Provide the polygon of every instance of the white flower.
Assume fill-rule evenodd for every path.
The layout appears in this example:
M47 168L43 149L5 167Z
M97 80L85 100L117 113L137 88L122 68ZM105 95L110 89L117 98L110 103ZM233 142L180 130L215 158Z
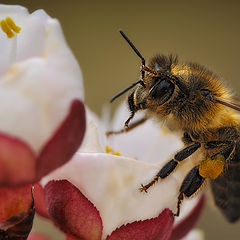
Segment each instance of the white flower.
M0 141L0 147L7 145L7 153L0 150L0 160L1 172L0 183L12 185L35 181L48 172L56 167L65 163L68 159L63 159L54 164L56 156L53 155L52 163L45 157L53 150L52 146L48 145L49 141L55 137L62 134L62 127L67 118L72 116L77 109L82 112L82 117L79 121L79 125L83 125L84 130L84 108L81 102L83 99L83 85L81 71L71 51L67 45L65 40L58 20L51 18L42 9L29 14L26 8L20 6L0 5L0 25L3 29L0 33L0 119L0 130L1 134ZM10 24L8 20L10 18L20 30L18 34L12 31L10 26L8 30L4 32L4 24ZM72 102L76 101L80 104L73 110ZM11 31L14 36L10 38L6 35ZM82 136L76 140L79 147ZM76 149L70 149L71 156ZM13 148L15 149L16 155L12 154ZM67 149L68 143L64 142ZM19 170L19 165L24 168ZM79 128L74 130L80 132ZM69 135L72 130L69 128ZM42 157L46 158L43 162Z
M114 146L113 152L120 150L121 155L119 156L105 152L103 147L106 143L101 142L104 137L99 137L99 132L101 132L101 123L93 114L88 111L87 116L88 126L85 139L81 149L77 152L72 160L62 167L56 170L43 179L43 185L47 184L47 193L49 211L58 207L52 203L49 202L52 195L48 193L54 188L54 182L51 182L52 179L59 180L66 179L76 187L88 200L92 202L99 212L103 225L102 239L109 235L117 228L125 224L141 220L149 219L157 217L164 209L169 208L172 212L176 212L177 201L180 185L187 172L194 166L194 162L187 160L170 176L151 187L147 193L143 193L138 190L141 185L149 182L166 162L171 159L169 153L173 153L180 148L182 144L178 137L164 134L158 126L152 122L148 121L142 125L128 133L116 136L112 136L108 143L110 147ZM127 117L123 121L122 116L126 116L126 111L121 109L115 117L114 128L116 130L120 128L119 120L122 126ZM188 205L185 216L192 210L199 198L194 198L191 200L184 200L182 208L184 213L184 205ZM58 225L58 217L52 216ZM61 206L59 197L57 197L59 206ZM70 213L65 213L67 217Z

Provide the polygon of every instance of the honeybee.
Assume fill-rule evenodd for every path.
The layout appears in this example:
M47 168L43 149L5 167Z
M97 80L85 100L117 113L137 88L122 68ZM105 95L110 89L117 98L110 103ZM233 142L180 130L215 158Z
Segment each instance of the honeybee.
M127 132L140 125L148 119L152 117L160 120L164 120L175 131L181 131L184 147L174 155L173 159L167 162L152 179L153 180L141 186L140 191L147 191L150 187L158 181L166 178L186 159L194 153L200 151L204 158L199 164L193 167L185 177L179 190L176 217L180 212L180 205L184 198L188 198L194 195L200 188L207 179L210 179L214 200L216 204L228 221L233 222L237 221L240 216L240 134L239 130L240 124L236 111L240 111L240 106L236 103L236 98L231 96L230 92L221 82L219 77L215 74L201 65L194 63L181 63L176 56L171 55L167 56L160 54L150 58L147 65L144 58L122 30L119 30L121 34L141 60L141 76L139 80L120 92L111 99L111 102L129 90L135 87L128 97L128 104L131 114L125 123L125 128L119 131L108 132L107 135ZM146 114L144 118L134 123L129 124L136 112L141 110L145 110Z

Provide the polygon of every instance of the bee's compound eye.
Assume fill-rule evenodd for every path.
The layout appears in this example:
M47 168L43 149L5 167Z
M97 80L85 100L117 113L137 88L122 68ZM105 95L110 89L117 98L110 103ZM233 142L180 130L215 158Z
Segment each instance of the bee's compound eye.
M150 95L152 98L160 100L161 104L165 103L172 95L174 90L175 86L172 82L166 79L162 79L164 80L161 80L153 86L151 90L150 91Z

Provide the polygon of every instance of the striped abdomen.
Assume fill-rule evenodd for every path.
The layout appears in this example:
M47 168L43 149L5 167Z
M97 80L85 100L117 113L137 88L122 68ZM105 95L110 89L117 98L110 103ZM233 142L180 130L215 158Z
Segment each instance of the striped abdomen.
M238 141L232 159L230 159L223 173L216 179L211 181L211 185L214 198L216 204L220 209L223 214L229 222L233 222L237 221L240 217L240 145Z

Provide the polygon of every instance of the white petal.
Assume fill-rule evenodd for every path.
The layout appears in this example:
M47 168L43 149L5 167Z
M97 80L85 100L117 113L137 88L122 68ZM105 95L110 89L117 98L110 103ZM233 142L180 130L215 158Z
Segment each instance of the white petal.
M158 162L166 159L170 159L171 155L176 151L181 149L183 145L181 141L179 136L176 135L169 132L164 134L164 131L160 124L151 120L147 120L145 123L126 133L115 135L110 136L108 140L110 146L115 150L120 151L122 155L136 158L146 162ZM122 104L118 109L113 121L113 125L111 130L118 130L123 128L125 122L129 116L129 113L126 108L126 105ZM135 118L138 119L142 117L142 116ZM137 120L134 119L133 122Z
M10 15L13 16L14 19L19 19L27 15L28 15L28 11L25 7L17 5L10 5L4 4L0 4L0 17L1 19L6 17Z
M202 240L206 239L204 237L204 232L202 230L196 229L194 229L190 231L187 235L188 236L186 236L181 240Z
M141 185L147 183L154 176L161 166L163 166L164 162L158 165L146 163L132 159L123 157L119 157L108 154L92 153L78 153L72 160L46 177L42 182L46 184L50 179L67 179L77 187L96 207L100 211L100 215L103 221L103 239L114 230L123 224L139 220L149 219L156 216L166 208L171 208L175 213L176 209L177 198L180 185L183 178L189 170L193 166L193 162L187 161L176 171L166 179L158 183L151 188L148 193L142 193L138 190Z
M197 204L200 199L201 195L202 196L201 192L200 194L196 195L196 197L188 199L184 199L184 201L182 203L181 208L181 212L180 216L175 218L174 225L176 225L184 219L193 209Z
M9 66L11 58L11 54L10 54L14 39L9 39L6 35L1 29L0 31L0 53L1 51L0 58L0 75L6 72ZM13 5L8 5L0 4L0 20L4 19L7 17L11 17L14 21L15 23L22 22L22 21L29 16L27 9L21 6Z
M79 67L64 38L59 22L55 19L50 18L44 11L38 11L28 16L26 8L16 7L7 7L0 5L0 13L3 12L1 16L8 16L12 17L14 21L22 27L22 31L18 35L18 48L16 60L12 65L0 67L2 75L0 75L0 114L1 118L0 127L0 131L20 138L27 142L37 153L42 147L52 135L68 113L70 105L73 99L79 99L83 100L83 85L81 72ZM11 48L12 39L6 39L10 42L5 46ZM15 13L20 9L19 16ZM3 56L6 61L7 57Z
M15 22L17 25L21 27L21 29L20 33L16 35L17 37L17 50L15 62L19 62L30 58L37 57L42 57L42 52L44 51L44 47L46 36L46 27L42 18L32 14L29 14L28 16ZM13 39L9 39L10 41ZM11 50L10 48L9 51Z
M101 132L101 123L98 118L90 109L86 107L86 123L87 121L86 131L84 137L84 139L79 150L79 151L89 153L91 153L96 152L94 153L101 152L99 153L104 152L104 143L101 138L102 133Z

